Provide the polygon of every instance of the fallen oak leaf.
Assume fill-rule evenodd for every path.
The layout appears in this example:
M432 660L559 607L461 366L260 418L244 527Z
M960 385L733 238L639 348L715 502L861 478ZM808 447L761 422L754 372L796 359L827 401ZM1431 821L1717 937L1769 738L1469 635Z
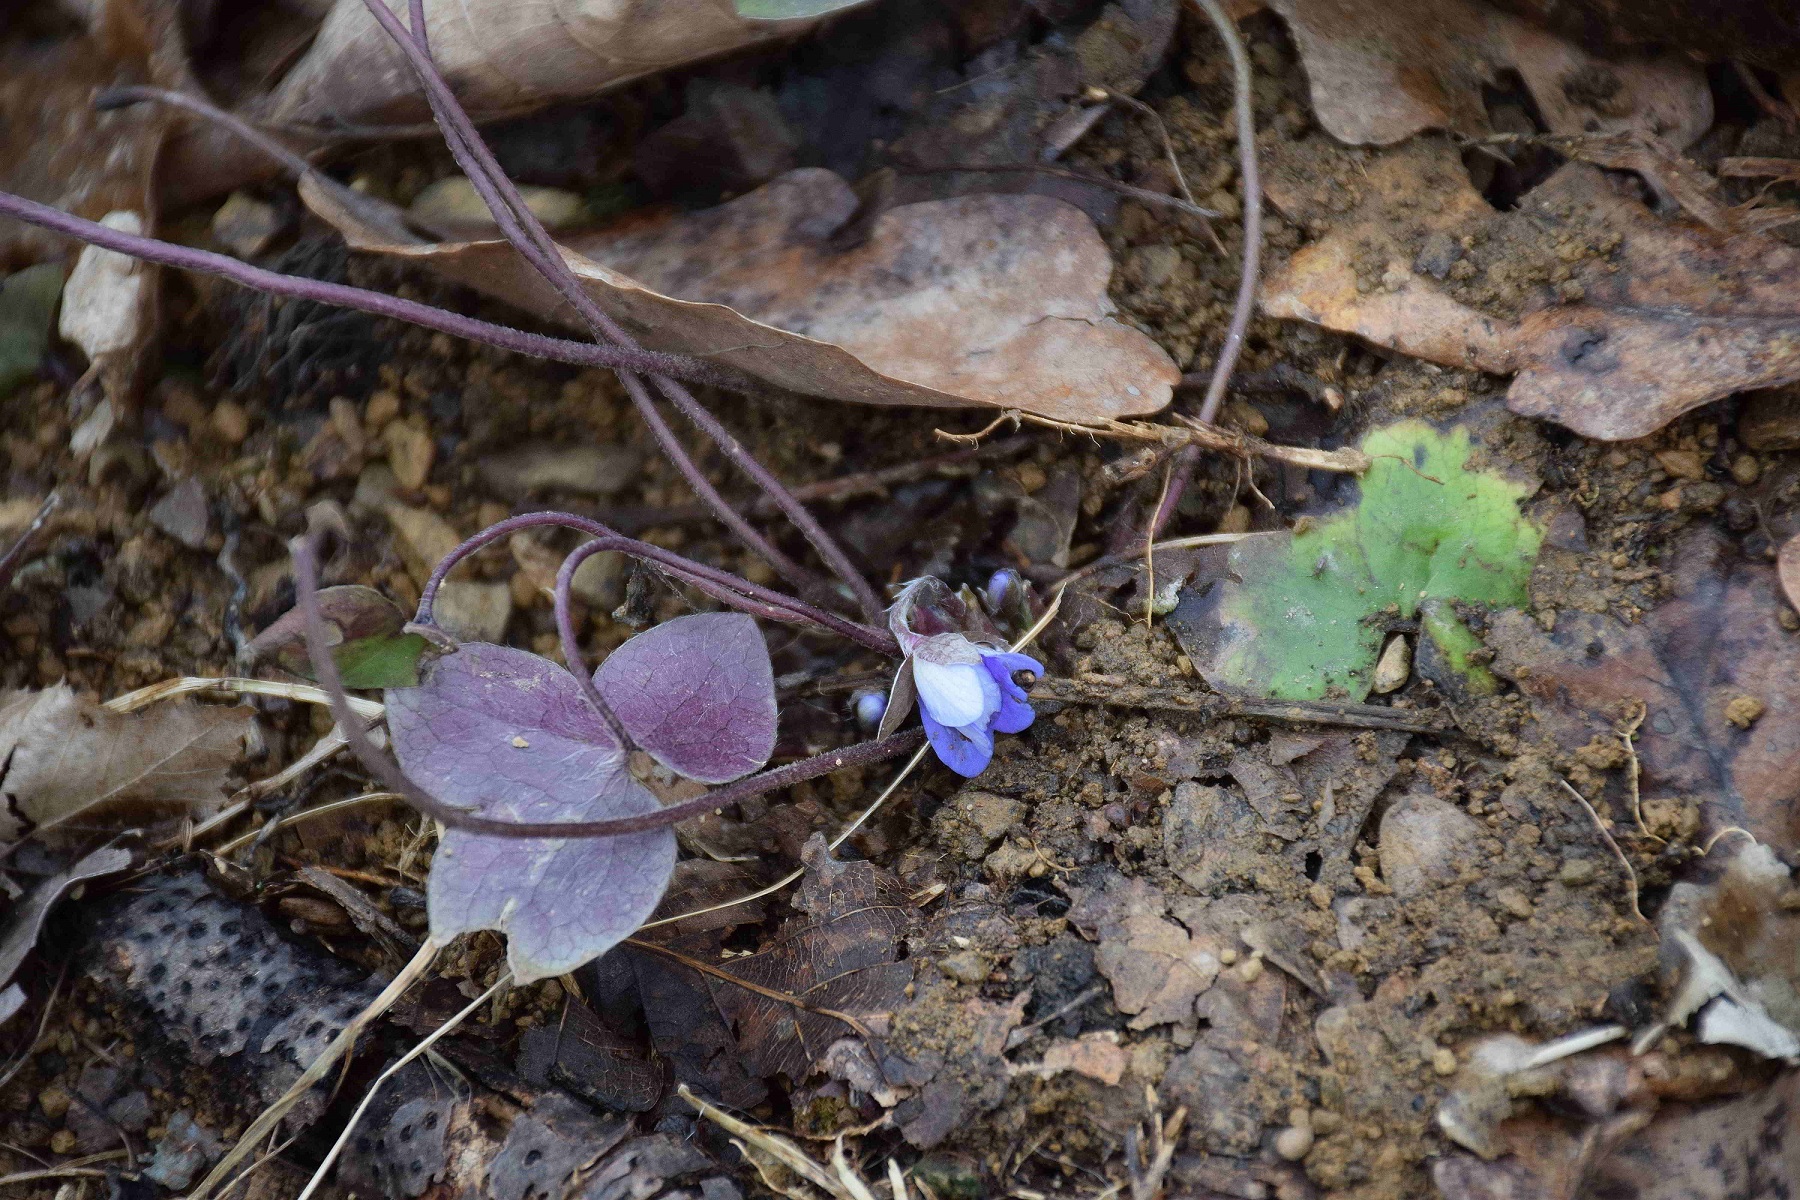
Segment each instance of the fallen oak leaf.
M1304 63L1315 114L1326 131L1352 144L1391 144L1430 128L1478 136L1492 131L1483 87L1500 82L1504 72L1516 71L1552 132L1571 133L1633 129L1663 136L1685 147L1712 126L1712 97L1701 67L1675 54L1625 54L1604 61L1547 31L1476 0L1268 0L1289 26Z
M1617 745L1619 720L1642 704L1645 712L1634 738L1643 797L1699 796L1705 834L1736 825L1788 855L1800 846L1800 643L1780 625L1776 573L1765 565L1746 562L1709 530L1699 530L1672 547L1665 569L1672 596L1631 626L1608 614L1562 611L1548 633L1522 610L1495 613L1487 636L1495 673L1512 680L1528 698L1540 727L1570 753L1597 739Z
M239 757L253 718L249 708L173 703L131 714L116 713L77 695L66 683L39 692L14 694L0 703L0 848L27 834L49 832L80 819L85 823L129 806L190 812L203 818L221 806L227 774Z
M1453 145L1421 138L1383 153L1367 164L1361 203L1342 221L1331 221L1292 171L1278 172L1270 196L1301 220L1324 219L1330 231L1295 254L1265 285L1261 298L1269 315L1314 323L1444 365L1515 375L1507 399L1513 412L1555 421L1591 439L1622 440L1645 436L1695 407L1741 390L1777 386L1800 377L1800 252L1765 234L1738 232L1728 237L1703 227L1661 218L1610 185L1601 170L1571 162L1523 197L1514 212L1495 212L1471 187ZM1571 264L1561 257L1569 246L1580 250ZM1454 273L1466 258L1472 269L1465 278Z
M1095 422L1158 411L1167 404L1180 372L1156 343L1115 319L1106 291L1112 265L1106 246L1083 213L1059 201L1031 195L978 195L901 206L882 214L861 246L834 253L826 240L858 210L857 197L839 177L822 169L801 169L715 209L669 218L653 228L567 237L564 257L590 295L647 348L693 354L803 394L871 404L1011 408L1061 420ZM307 175L298 188L309 208L343 233L352 248L408 261L541 315L567 320L567 308L506 242L407 243Z
M757 20L711 0L630 0L624 4L609 0L426 0L424 7L433 56L472 117L485 122L587 97L642 77L751 46L798 37L814 27L816 20ZM264 127L311 130L324 141L335 129L423 121L429 116L404 59L359 0L335 0L303 53L268 93L242 106L241 115ZM172 203L198 199L268 173L267 164L224 131L201 126L170 145L164 186Z

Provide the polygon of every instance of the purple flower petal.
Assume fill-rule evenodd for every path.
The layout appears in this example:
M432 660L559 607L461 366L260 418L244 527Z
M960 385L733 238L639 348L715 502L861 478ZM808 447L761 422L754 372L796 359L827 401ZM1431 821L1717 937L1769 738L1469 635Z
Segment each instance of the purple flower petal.
M1029 670L1040 675L1043 671L1042 664L1023 654L1006 653L984 655L983 664L994 679L1001 695L1001 702L990 727L1001 733L1019 733L1033 724L1035 715L1028 702L1027 693L1012 679L1012 670Z
M774 751L777 719L773 672L766 644L753 618L738 612L679 616L630 639L611 654L594 673L594 681L635 741L659 762L680 775L705 783L725 783L761 768Z
M920 704L939 722L950 727L960 727L979 722L983 724L999 705L999 690L991 675L980 667L980 661L943 663L932 661L921 653L916 653L913 662L913 674Z
M422 666L420 686L386 691L387 718L394 749L402 767L419 785L444 802L489 816L526 821L574 821L630 816L656 811L659 803L625 770L625 756L584 700L574 677L546 659L515 649L474 642ZM507 933L509 966L521 983L565 973L605 952L631 933L655 909L673 869L676 842L671 829L617 837L581 839L511 839L448 830L436 852L427 888L431 934L442 939L482 928Z
M991 736L982 727L951 728L940 724L927 709L922 708L921 716L930 743L940 760L953 771L967 778L972 778L980 774L990 762L993 751Z

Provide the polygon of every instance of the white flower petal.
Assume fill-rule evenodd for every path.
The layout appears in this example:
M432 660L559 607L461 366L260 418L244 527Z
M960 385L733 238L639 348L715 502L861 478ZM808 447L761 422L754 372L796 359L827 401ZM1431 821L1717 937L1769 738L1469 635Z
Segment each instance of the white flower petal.
M940 664L915 656L913 663L913 675L920 702L941 725L954 728L975 723L997 708L999 701L998 688L986 670L978 664L957 663Z

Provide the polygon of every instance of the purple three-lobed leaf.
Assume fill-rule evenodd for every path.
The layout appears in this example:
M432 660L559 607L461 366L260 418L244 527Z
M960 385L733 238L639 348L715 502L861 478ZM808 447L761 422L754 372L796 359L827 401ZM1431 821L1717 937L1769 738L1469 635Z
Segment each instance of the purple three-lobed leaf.
M402 767L417 784L446 803L489 817L527 822L567 822L614 819L657 811L658 801L631 773L626 755L603 720L586 704L574 675L530 652L472 642L422 665L419 686L386 692L389 730ZM613 837L573 839L499 837L446 829L434 861L427 893L432 936L441 939L484 928L507 933L509 967L521 982L564 974L608 950L633 931L656 907L673 869L676 839L668 829ZM706 783L725 782L761 767L773 751L776 700L768 652L752 619L736 614L703 614L669 621L624 644L595 673L596 684L638 745L671 770Z
M654 812L658 801L628 772L626 755L582 696L575 678L556 664L521 650L472 642L424 666L420 686L386 692L388 721L396 756L413 781L443 802L496 818L538 822L610 819ZM485 928L507 933L509 967L521 982L563 974L604 952L631 933L656 906L673 869L676 843L671 829L600 839L516 839L446 829L433 862L427 893L431 932L438 940Z
M636 743L667 768L687 778L710 784L729 782L760 768L773 753L776 733L776 703L772 666L763 637L752 618L741 613L710 613L677 617L636 636L613 652L595 672L594 682Z

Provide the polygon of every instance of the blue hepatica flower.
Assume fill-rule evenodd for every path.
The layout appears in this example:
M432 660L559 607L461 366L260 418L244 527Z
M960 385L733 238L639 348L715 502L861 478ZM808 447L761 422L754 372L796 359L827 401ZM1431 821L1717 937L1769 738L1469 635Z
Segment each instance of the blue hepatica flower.
M981 647L962 633L943 633L921 639L913 645L910 657L913 681L929 741L940 760L963 777L976 777L990 762L994 748L993 733L1019 733L1031 725L1035 715L1027 701L1027 694L1012 677L1015 670L1043 674L1043 664L1027 655Z

